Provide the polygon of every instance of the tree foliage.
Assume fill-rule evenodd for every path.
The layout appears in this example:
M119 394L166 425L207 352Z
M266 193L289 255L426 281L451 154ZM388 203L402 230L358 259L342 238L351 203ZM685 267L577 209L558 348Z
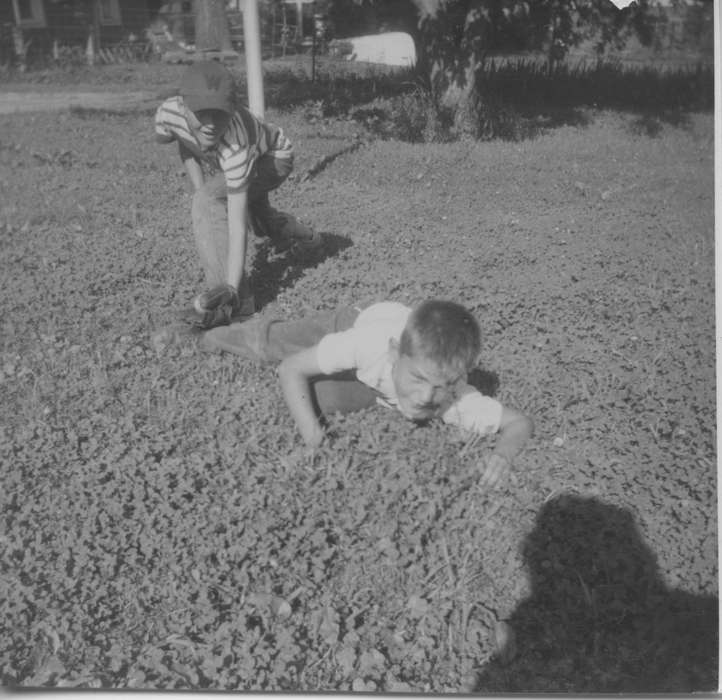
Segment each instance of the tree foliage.
M382 31L404 31L416 37L418 31L419 15L418 9L412 0L349 0L318 0L315 4L319 11L326 13L334 28L336 37L358 36L360 34L372 34Z
M463 81L468 69L479 64L490 51L541 51L546 53L551 64L564 58L570 48L591 41L599 55L610 45L619 47L634 33L643 44L650 44L653 33L653 15L649 0L641 0L622 10L618 9L608 0L536 0L530 3L523 0L414 0L419 10L419 37L420 53L429 68L440 68L454 82Z
M426 74L444 75L452 82L463 83L469 69L479 64L489 52L508 51L544 51L552 64L564 58L570 48L591 41L600 55L609 45L619 47L633 34L645 45L651 42L654 29L654 12L652 0L639 0L624 9L619 9L608 0L408 0L394 3L405 6L405 11L416 15L416 29L414 33L421 71ZM381 4L378 0L353 0L358 6L372 8ZM349 0L336 0L341 4Z

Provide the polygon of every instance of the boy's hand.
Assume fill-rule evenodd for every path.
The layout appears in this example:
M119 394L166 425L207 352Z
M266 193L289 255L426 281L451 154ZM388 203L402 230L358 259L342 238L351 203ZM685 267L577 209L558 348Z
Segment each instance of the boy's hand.
M302 435L305 445L306 450L311 451L320 446L324 439L325 433L320 424L316 420L315 424L311 424L308 428L305 429Z
M284 397L304 442L308 447L315 447L321 444L324 436L324 432L317 416L312 400L312 388L310 384L311 377L322 375L317 358L317 346L312 346L287 357L280 364L278 372Z
M301 469L313 467L314 459L318 453L317 448L305 445L293 449L286 457L280 460L282 464L292 471L297 471Z
M489 488L493 488L499 484L507 475L510 471L511 465L507 459L499 454L494 453L485 460L485 468L483 473L479 482L479 487Z

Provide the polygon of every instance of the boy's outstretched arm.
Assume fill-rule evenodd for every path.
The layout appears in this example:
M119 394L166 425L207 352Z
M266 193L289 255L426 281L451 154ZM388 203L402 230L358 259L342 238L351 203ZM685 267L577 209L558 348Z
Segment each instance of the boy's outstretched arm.
M314 447L319 445L323 439L324 431L316 415L311 396L310 380L314 377L323 374L319 366L317 358L317 345L299 352L284 359L281 363L278 370L281 386L287 405L305 443L309 446Z
M534 426L532 420L524 414L514 409L503 407L499 430L499 434L494 450L486 462L486 468L480 480L480 485L492 487L496 485L502 477L507 473L511 466L511 462L534 432Z

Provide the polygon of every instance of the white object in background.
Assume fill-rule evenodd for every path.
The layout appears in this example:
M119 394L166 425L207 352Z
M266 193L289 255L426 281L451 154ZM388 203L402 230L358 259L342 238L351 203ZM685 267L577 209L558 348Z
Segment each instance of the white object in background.
M410 67L416 64L416 54L415 47L412 37L406 32L389 32L380 34L349 38L345 38L339 41L350 43L353 47L348 59L352 60L396 66L403 66Z

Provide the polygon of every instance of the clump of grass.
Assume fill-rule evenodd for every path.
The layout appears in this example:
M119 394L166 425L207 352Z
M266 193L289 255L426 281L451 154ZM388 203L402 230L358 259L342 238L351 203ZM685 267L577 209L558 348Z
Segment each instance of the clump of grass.
M351 116L364 123L371 132L384 138L393 138L412 143L448 142L454 139L452 131L454 116L453 110L440 104L429 91L417 85L411 91L383 100L377 100L371 108L356 109Z

